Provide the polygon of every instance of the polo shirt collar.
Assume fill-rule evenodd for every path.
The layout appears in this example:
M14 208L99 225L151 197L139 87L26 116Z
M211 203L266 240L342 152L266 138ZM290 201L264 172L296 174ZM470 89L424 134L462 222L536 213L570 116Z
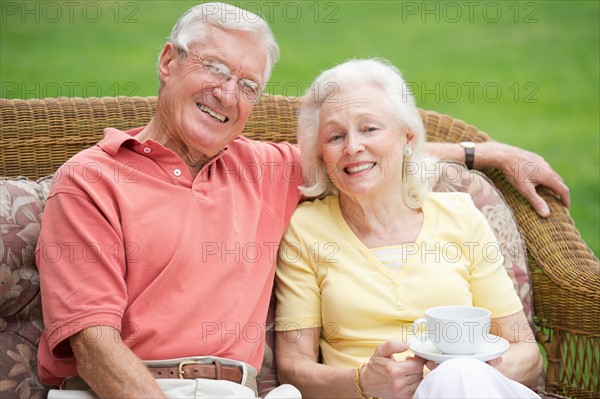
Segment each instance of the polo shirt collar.
M139 127L129 130L123 131L113 128L106 128L104 131L104 137L98 144L104 151L113 156L115 156L121 147L127 142L140 142L133 137L144 129L144 127Z
M146 127L143 126L123 131L113 128L106 128L104 131L104 138L98 143L99 147L112 156L116 155L120 148L128 144L128 148L142 147L144 145L134 137ZM218 159L222 157L224 153L228 150L228 146L226 146L205 165L206 166L214 163ZM165 148L165 150L170 151L160 144L155 142L155 144Z

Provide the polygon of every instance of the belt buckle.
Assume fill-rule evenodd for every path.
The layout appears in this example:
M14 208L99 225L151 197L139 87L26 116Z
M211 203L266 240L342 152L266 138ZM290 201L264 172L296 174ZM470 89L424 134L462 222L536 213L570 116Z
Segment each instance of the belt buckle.
M178 365L178 378L180 379L184 379L184 373L185 373L183 369L184 366L192 364L196 364L201 365L205 363L191 360L187 360L185 361L181 361Z

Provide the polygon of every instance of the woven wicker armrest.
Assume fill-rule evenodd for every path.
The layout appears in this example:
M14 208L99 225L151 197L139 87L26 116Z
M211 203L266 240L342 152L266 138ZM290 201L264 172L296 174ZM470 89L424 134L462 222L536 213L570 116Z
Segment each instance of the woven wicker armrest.
M550 206L551 214L547 219L541 219L498 171L488 171L495 184L503 193L516 216L526 242L534 297L535 323L537 327L537 340L545 347L548 363L546 378L547 390L579 398L600 398L600 265L598 259L582 239L569 213L549 189L542 188L537 191Z

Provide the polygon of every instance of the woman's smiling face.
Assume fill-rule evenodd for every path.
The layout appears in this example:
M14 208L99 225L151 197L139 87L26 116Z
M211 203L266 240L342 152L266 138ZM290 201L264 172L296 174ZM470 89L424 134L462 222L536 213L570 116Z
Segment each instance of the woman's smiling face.
M327 173L341 195L354 197L377 194L388 189L398 190L402 182L403 149L414 138L410 130L400 124L383 103L386 97L382 89L374 85L364 84L353 88L344 88L326 99L320 109L319 124L319 142L322 159L327 169Z

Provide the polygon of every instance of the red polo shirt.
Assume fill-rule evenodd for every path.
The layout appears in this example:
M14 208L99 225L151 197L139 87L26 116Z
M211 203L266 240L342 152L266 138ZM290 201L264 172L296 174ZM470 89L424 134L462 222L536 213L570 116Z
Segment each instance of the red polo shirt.
M260 369L264 346L265 321L272 286L277 249L282 235L300 198L297 188L301 181L298 150L293 145L258 142L239 137L206 165L194 179L181 159L168 149L153 141L141 143L133 138L142 128L125 132L106 128L104 139L94 147L80 153L59 168L47 202L36 255L40 271L45 328L39 351L39 370L44 383L59 384L64 377L78 374L68 338L84 328L100 325L112 326L118 329L124 341L140 359L151 360L210 355L240 360Z

